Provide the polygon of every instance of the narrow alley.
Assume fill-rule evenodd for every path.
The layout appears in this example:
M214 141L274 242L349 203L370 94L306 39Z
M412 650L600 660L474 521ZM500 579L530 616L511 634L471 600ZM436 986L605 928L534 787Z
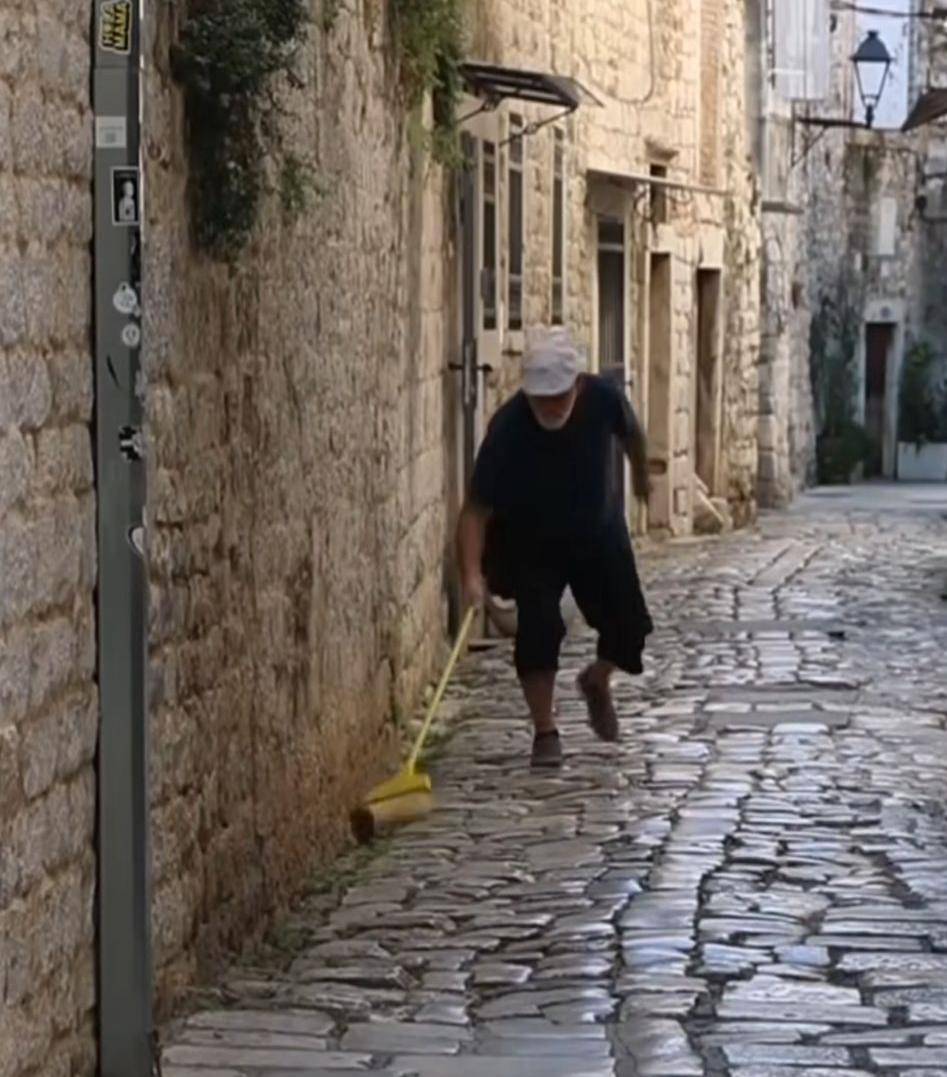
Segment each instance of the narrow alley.
M301 1076L363 1070L401 1077L651 1077L897 1074L903 1077L947 1075L947 683L942 656L947 639L946 493L943 487L872 486L815 491L785 513L763 515L757 531L648 548L641 559L657 627L645 678L619 686L623 743L605 746L593 738L573 682L590 645L582 636L567 641L559 707L568 761L560 775L536 777L527 770L529 733L506 645L468 659L452 695L450 736L435 768L439 810L364 857L341 863L336 886L306 900L257 962L234 968L219 989L203 996L204 1010L174 1029L164 1050L163 1077Z

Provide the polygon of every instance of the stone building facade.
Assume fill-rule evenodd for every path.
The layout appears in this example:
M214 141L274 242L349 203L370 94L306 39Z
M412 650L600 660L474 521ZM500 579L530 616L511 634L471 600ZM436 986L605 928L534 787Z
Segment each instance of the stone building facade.
M716 515L745 523L755 512L760 223L749 152L744 93L744 10L734 2L594 2L566 5L499 0L479 4L473 53L492 63L551 71L576 77L594 96L567 119L522 139L520 154L527 177L523 219L523 325L556 317L556 283L551 277L557 152L564 163L563 233L566 237L562 315L588 350L591 369L605 371L624 383L647 427L652 450L653 490L647 512L633 521L638 529L681 535ZM501 287L500 331L487 411L514 385L523 336L510 321L509 297ZM496 115L501 144L520 119L530 124L549 118L550 109L510 101ZM509 215L501 211L500 274L505 279L510 255ZM508 146L501 151L501 207L510 166Z
M815 477L815 430L808 361L810 324L808 281L806 194L804 178L797 159L794 94L817 92L815 76L799 78L795 71L777 76L774 65L785 64L776 36L794 30L776 18L780 0L746 0L747 55L745 64L747 112L751 151L757 177L762 220L761 297L762 320L759 369L758 496L762 507L784 506Z
M314 20L290 85L280 88L286 136L319 174L319 195L303 217L290 221L272 199L246 256L227 269L195 253L188 230L185 106L167 60L184 12L180 4L148 7L144 41L144 347L147 405L152 905L157 1003L164 1014L225 950L243 948L346 840L346 809L395 763L406 723L438 663L456 608L450 547L471 453L491 411L516 383L526 326L561 318L587 347L591 368L608 373L631 394L650 432L654 489L646 513L627 505L636 529L676 535L754 518L757 468L760 230L743 97L746 20L742 0L471 0L472 58L577 78L592 94L571 114L511 142L518 125L550 120L550 107L512 100L463 124L476 169L446 175L413 142L386 26L371 5L341 5L335 22ZM0 0L0 834L0 1077L87 1075L94 1071L96 800L95 510L91 333L92 126L88 34L92 6ZM473 294L478 394L462 372L465 300ZM472 236L486 288L465 292L465 244Z
M943 316L947 267L942 205L947 160L942 130L928 125L906 134L900 131L913 104L928 87L947 85L947 19L934 17L938 5L882 0L865 11L833 7L821 0L788 5L811 19L789 27L798 37L787 44L779 13L788 9L780 0L752 1L763 55L756 84L763 88L753 110L760 119L758 157L763 188L764 250L764 330L761 363L759 492L762 504L783 505L800 486L816 479L816 442L836 404L825 391L831 367L849 354L851 370L846 375L853 419L864 424L874 446L862 472L891 478L897 474L900 382L905 354L925 340L941 355L945 336ZM851 56L870 31L879 33L893 59L872 130L867 129Z
M95 568L90 332L91 144L90 133L88 6L6 1L0 3L0 1075L92 1073L94 1062L95 965L93 948L95 753L97 716L94 596Z

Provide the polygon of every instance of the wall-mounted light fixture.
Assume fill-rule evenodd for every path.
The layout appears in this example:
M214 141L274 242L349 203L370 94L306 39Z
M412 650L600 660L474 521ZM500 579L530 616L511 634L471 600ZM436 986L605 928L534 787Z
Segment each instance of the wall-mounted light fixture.
M872 128L877 108L885 88L892 63L892 58L877 30L871 30L850 59L854 67L859 94L865 111L865 122L843 119L801 116L797 120L805 125L827 128Z
M875 112L885 87L892 63L892 58L877 31L873 30L868 32L867 36L851 58L855 69L859 93L865 110L867 127L872 128Z

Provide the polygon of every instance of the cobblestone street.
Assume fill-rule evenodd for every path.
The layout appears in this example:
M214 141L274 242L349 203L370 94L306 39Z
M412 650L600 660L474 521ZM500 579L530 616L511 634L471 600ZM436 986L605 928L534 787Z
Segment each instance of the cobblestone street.
M281 931L283 950L231 971L210 1009L173 1028L164 1051L164 1077L295 1077L363 1070L404 1077L652 1077L898 1074L908 1077L947 1075L947 690L943 655L947 640L947 495L942 487L860 487L815 492L786 513L765 515L757 531L650 548L640 558L657 631L650 641L646 677L615 682L624 735L618 746L595 741L573 682L591 650L585 633L567 640L559 688L566 766L552 777L528 772L529 731L506 645L470 656L449 700L452 734L434 770L439 809L352 870L350 883L307 900Z

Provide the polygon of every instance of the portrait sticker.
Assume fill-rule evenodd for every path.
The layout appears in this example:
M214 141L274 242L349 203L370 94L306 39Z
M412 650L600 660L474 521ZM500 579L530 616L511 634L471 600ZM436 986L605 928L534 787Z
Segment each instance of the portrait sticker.
M128 167L112 169L112 218L114 226L125 227L132 227L140 225L140 185L138 168Z

